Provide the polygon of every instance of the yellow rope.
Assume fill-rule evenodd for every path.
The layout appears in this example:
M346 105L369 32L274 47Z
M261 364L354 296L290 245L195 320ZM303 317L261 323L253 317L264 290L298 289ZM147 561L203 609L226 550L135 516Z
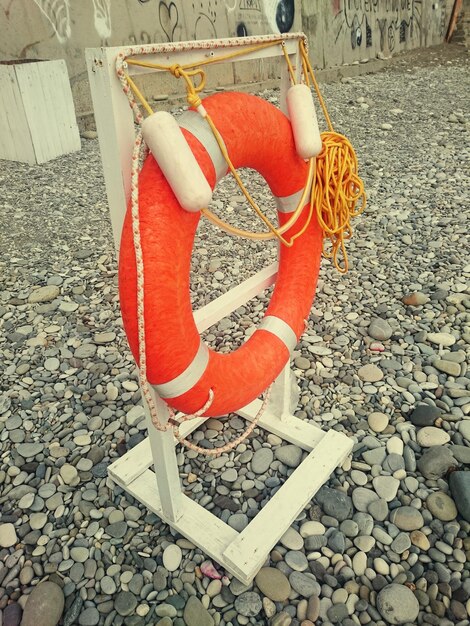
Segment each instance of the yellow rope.
M289 73L292 84L296 84L295 72L285 46L284 41L281 45L281 48L285 58Z
M204 116L208 123L231 172L248 202L268 228L268 232L257 233L236 228L225 222L206 208L201 211L210 221L231 234L258 240L264 240L276 237L285 245L289 247L305 232L311 220L315 207L319 224L331 245L331 251L322 250L325 256L332 259L337 270L344 274L348 269L348 260L345 247L345 241L351 238L353 232L350 220L360 214L366 206L366 197L363 183L358 174L358 163L354 149L347 138L333 130L333 126L307 54L305 42L301 40L299 46L304 81L308 86L313 85L322 109L329 130L321 134L323 149L316 159L310 159L307 180L302 196L290 219L282 227L276 228L251 197L232 163L221 137L211 117L205 112ZM288 54L283 40L279 39L222 55L183 65L165 65L127 58L126 64L171 72L177 78L183 78L186 84L188 105L197 108L202 104L199 94L205 86L206 76L202 66L231 59L275 45L281 45L292 84L296 83L294 68ZM309 211L306 222L300 231L287 240L282 235L294 225L302 211L311 186ZM125 74L128 84L149 115L154 112L130 76ZM195 85L193 80L198 75L200 79L199 84ZM343 255L343 265L339 262L340 255Z
M276 236L281 240L284 245L291 247L293 243L307 228L311 218L310 214L307 222L300 233L295 234L290 240L286 240L282 235L294 225L299 217L305 205L308 191L312 183L314 177L315 159L310 159L307 181L300 200L296 209L289 220L282 226L278 228ZM231 234L256 240L267 240L273 238L272 231L260 233L243 230L233 226L223 221L207 208L203 208L202 212L209 220L227 232ZM240 182L242 191L246 197L247 192L241 180ZM255 206L257 211L261 211L252 198L250 204ZM268 221L264 214L261 219ZM237 172L237 179L239 177Z
M154 114L152 109L143 95L135 83L128 74L125 74L125 78L133 91L149 115Z
M288 221L281 228L276 228L264 214L257 204L252 198L244 185L229 156L222 139L210 115L206 112L204 116L210 127L228 166L231 172L248 202L268 228L268 232L260 233L239 229L220 219L207 208L203 209L202 213L212 222L230 234L258 240L270 239L276 236L286 247L291 247L299 234L289 239L284 238L283 234L293 226L299 217L305 204L308 190L312 185L314 159L310 159L307 180L304 191L296 209ZM205 84L205 74L203 69L191 69L197 64L177 65L166 66L138 60L126 59L127 63L145 67L170 71L177 78L182 78L186 81L187 99L189 105L196 108L202 104L199 94ZM213 63L217 60L233 58L248 53L244 50L231 53L219 57L205 60L204 64ZM148 113L151 109L140 91L131 79L129 84ZM281 46L287 59L291 77L295 82L295 75L284 45ZM251 47L248 51L252 51L269 46L278 45L278 41ZM201 79L198 86L194 85L191 79L198 74ZM304 232L310 221L313 214L310 210L307 222L300 233Z
M323 148L317 158L315 183L313 189L318 222L323 230L325 237L332 244L329 253L323 249L324 257L331 258L338 272L345 274L348 270L348 259L344 242L352 237L353 231L350 220L359 215L366 207L366 196L363 182L358 174L358 163L356 154L352 145L346 137L335 132L306 51L305 44L301 40L300 45L300 51L305 82L309 85L311 80L321 106L329 131L321 134ZM343 266L340 262L340 254L343 258Z

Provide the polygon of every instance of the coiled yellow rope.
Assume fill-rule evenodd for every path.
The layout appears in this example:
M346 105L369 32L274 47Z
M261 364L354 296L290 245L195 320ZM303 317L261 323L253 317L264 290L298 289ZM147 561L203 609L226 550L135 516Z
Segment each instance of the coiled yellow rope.
M349 140L344 136L335 132L306 51L304 42L300 41L300 49L304 79L309 87L311 79L321 106L329 130L321 134L323 148L316 160L316 178L313 192L318 220L326 239L330 240L331 250L326 252L323 246L323 256L332 259L337 270L341 273L346 273L348 269L348 259L344 242L352 237L353 231L350 220L359 215L366 207L366 196L363 182L358 174L358 163L355 151ZM343 258L343 265L340 264L340 252Z

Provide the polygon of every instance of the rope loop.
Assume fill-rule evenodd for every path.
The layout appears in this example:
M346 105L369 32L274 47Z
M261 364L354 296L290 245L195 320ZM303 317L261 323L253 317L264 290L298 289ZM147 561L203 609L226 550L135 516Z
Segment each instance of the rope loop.
M180 436L178 427L176 426L174 430L175 437L177 438L178 442L194 452L207 456L216 457L235 448L247 438L254 430L265 411L269 402L272 385L272 383L266 391L265 397L261 406L258 412L246 429L241 435L225 445L219 448L209 449L198 446L186 439ZM197 413L184 417L183 421L189 420L199 416L207 410L206 404L213 402L212 401L209 395L209 399L204 407L200 409ZM175 421L172 418L173 425ZM170 413L172 411L169 406Z

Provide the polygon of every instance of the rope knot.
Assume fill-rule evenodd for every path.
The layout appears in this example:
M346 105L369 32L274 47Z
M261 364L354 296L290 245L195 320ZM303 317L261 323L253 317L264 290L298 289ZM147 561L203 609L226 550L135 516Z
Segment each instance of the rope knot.
M180 78L182 75L182 69L181 65L177 64L175 64L169 67L169 71L177 78Z
M187 98L188 104L192 107L197 108L202 104L202 100L201 99L197 93L188 93Z

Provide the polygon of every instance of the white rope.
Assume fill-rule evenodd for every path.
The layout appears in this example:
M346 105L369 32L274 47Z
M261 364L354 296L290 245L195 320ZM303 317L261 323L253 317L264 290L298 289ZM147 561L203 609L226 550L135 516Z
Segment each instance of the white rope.
M159 420L156 407L147 377L147 362L145 332L144 289L144 267L142 245L140 231L139 206L138 186L139 170L139 161L142 149L145 150L141 131L140 128L136 135L132 157L131 178L131 209L133 240L135 253L136 265L137 287L137 313L138 335L139 367L139 379L143 395L148 405L151 418L153 424L159 431L166 431L172 426L168 423L164 424Z
M188 440L180 436L178 424L175 427L174 434L180 444L197 453L202 455L218 457L223 453L227 452L235 448L247 438L253 431L267 408L272 388L272 383L268 388L263 402L258 412L253 420L248 427L239 437L223 446L218 448L210 449L203 448L194 444ZM209 395L209 399L204 407L195 414L183 416L182 422L184 421L198 417L207 410L211 403L211 398ZM171 408L169 407L170 413L174 414ZM211 389L209 393L213 393Z

